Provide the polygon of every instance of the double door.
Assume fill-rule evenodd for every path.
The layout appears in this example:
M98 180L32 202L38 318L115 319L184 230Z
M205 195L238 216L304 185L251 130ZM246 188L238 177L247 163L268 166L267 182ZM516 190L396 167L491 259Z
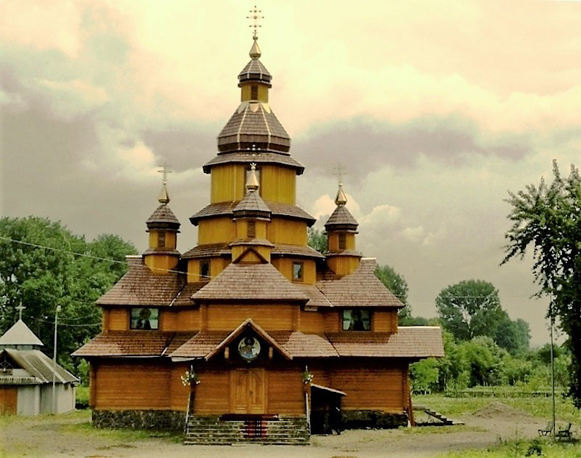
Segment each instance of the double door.
M230 411L234 414L265 414L267 401L267 374L264 368L239 368L231 371L230 376Z

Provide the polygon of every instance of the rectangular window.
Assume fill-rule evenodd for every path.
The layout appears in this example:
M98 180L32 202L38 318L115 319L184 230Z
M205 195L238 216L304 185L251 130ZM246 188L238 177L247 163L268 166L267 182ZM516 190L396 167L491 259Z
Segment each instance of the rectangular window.
M371 311L364 309L350 309L348 310L343 310L342 321L342 331L371 331Z
M293 281L302 281L303 279L303 263L301 262L294 262L293 265Z
M258 100L258 86L256 85L251 85L251 99L254 100Z
M210 262L208 261L201 261L200 264L200 275L201 279L209 279L210 277Z
M131 321L130 325L131 329L142 330L157 330L159 327L159 308L149 308L146 307L142 308L131 308Z
M250 238L255 238L256 236L256 228L255 221L248 221L247 232L247 237Z
M346 234L344 233L339 233L338 235L339 239L338 242L339 246L339 250L345 250L346 248Z
M166 235L165 231L160 231L158 234L158 247L165 247L166 245Z

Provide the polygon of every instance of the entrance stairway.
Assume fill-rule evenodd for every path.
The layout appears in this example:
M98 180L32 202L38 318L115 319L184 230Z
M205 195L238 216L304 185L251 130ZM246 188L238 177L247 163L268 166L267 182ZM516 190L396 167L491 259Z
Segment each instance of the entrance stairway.
M463 425L464 422L456 420L451 419L442 414L427 407L423 406L414 406L414 411L423 411L429 416L440 421L436 422L431 421L423 423L421 422L416 422L417 426L426 425Z
M249 443L271 445L308 445L310 437L306 417L285 417L243 418L235 419L231 416L224 418L213 416L196 417L192 416L188 420L184 445L228 445Z

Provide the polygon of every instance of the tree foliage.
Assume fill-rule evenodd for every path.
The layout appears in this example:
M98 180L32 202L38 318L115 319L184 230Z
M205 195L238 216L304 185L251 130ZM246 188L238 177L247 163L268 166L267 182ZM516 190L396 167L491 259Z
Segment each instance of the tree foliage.
M320 231L312 227L308 227L308 245L312 248L318 251L324 255L328 250L328 240L326 235L324 231Z
M86 242L84 238L74 235L58 222L52 222L47 219L35 217L21 218L0 218L0 334L4 333L18 318L17 306L21 304L26 307L23 312L23 320L43 342L45 353L52 354L54 325L56 307L60 305L58 336L58 357L60 363L72 369L71 353L100 330L101 313L99 308L94 306L94 302L122 276L126 270L125 255L137 253L134 246L114 235L101 235L91 242Z
M397 272L390 265L377 265L375 272L375 276L406 306L400 310L398 316L400 325L407 325L408 321L412 320L411 313L411 308L408 301L408 294L409 288L407 282L403 276Z
M529 325L522 319L511 321L506 311L502 309L498 291L492 283L481 280L466 280L450 286L442 290L436 299L436 305L442 325L459 341L468 341L476 337L483 336L489 337L498 345L514 354L524 351L528 348L530 337Z
M517 193L510 193L507 201L512 208L508 217L512 225L505 235L508 241L503 264L514 258L522 258L530 248L534 259L533 274L536 282L540 287L538 296L548 295L553 298L547 314L553 319L558 318L560 326L568 336L567 344L571 350L572 370L570 392L576 406L581 408L581 176L578 169L572 166L569 176L565 178L561 175L555 160L553 166L553 181L548 185L543 178L538 186L532 184Z

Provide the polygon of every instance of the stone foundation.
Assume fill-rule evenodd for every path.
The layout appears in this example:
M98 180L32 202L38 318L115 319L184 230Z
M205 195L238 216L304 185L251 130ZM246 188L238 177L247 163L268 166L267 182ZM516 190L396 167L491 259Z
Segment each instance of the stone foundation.
M120 411L92 410L92 423L94 427L101 428L162 430L169 431L183 431L185 427L185 412L161 410L126 410Z
M407 426L408 422L408 416L404 413L387 413L379 411L355 410L344 410L342 413L342 429L358 429L367 428L388 429L397 428L401 426Z

